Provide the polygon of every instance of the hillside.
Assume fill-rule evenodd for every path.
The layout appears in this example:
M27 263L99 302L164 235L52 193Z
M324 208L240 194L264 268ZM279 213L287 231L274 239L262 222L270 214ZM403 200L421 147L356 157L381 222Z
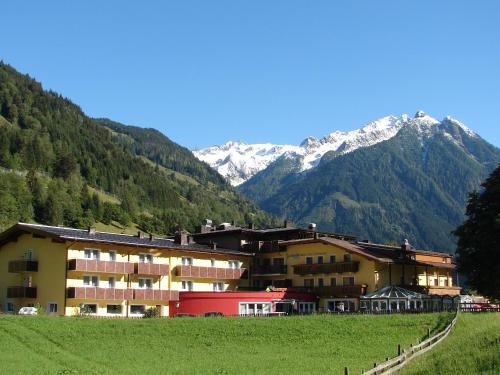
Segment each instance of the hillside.
M361 239L367 239L377 242L388 242L399 243L405 238L420 248L453 251L455 240L450 232L462 221L468 193L477 188L500 160L500 150L489 144L460 122L451 118L439 121L420 112L414 118L389 116L370 123L361 129L347 133L335 132L318 141L310 138L303 142L298 152L281 152L282 148L275 148L273 161L239 185L238 189L268 212L291 219L303 226L312 221L321 229L357 235ZM237 151L223 150L222 155L230 154L221 165L244 159L245 155ZM215 148L199 150L194 154L210 153L213 160L217 159ZM247 145L250 155L260 155L257 145Z
M273 220L236 192L215 172L198 160L186 149L174 143L158 131L122 125L109 120L94 120L85 115L78 106L56 93L43 90L41 84L0 62L0 169L0 230L17 221L33 221L54 225L62 224L75 227L82 227L99 223L106 225L117 223L125 228L135 222L140 229L150 232L166 234L180 228L192 231L204 218L210 218L217 222L232 220L239 222L253 222L259 225L271 224Z

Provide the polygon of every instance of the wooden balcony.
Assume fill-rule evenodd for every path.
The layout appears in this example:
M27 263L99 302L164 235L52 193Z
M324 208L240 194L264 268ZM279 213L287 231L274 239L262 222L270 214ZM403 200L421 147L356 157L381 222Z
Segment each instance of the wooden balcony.
M138 275L150 275L163 276L168 275L169 271L169 265L167 264L145 263L135 263L134 268L134 273Z
M244 245L244 249L247 251L255 253L269 253L286 251L286 246L280 246L280 242L278 241L254 241Z
M67 290L67 299L79 299L86 300L84 299L97 300L129 300L133 299L133 290L131 289L104 288L95 287L69 287Z
M133 289L133 299L136 300L160 301L177 301L179 298L179 291L168 290L148 289Z
M328 296L337 297L358 297L366 294L366 285L344 285L340 286L327 286L310 288L312 292L321 297L330 297Z
M12 273L31 272L37 272L38 270L38 261L28 260L17 260L13 261L8 262L8 272Z
M298 275L317 274L339 273L350 272L357 272L359 269L359 262L353 262L339 262L333 263L311 264L302 264L293 266L294 270L294 274Z
M105 261L93 259L72 259L68 261L68 270L73 271L87 272L106 273L125 274L129 274L134 272L134 263L125 262Z
M38 288L34 287L14 286L12 287L8 287L7 290L7 298L37 298L37 289Z
M252 270L252 275L257 276L281 275L283 275L287 274L287 266L285 265L260 265L258 266L254 266L250 269Z
M438 295L442 296L446 295L451 296L455 296L460 295L461 287L457 286L435 286L429 285L431 286L421 285L399 285L404 288L415 291L419 293L431 295Z
M229 268L204 267L196 266L182 265L178 265L176 268L176 276L181 277L201 278L220 279L228 279L230 280L245 279L248 277L246 268L239 268L235 269Z

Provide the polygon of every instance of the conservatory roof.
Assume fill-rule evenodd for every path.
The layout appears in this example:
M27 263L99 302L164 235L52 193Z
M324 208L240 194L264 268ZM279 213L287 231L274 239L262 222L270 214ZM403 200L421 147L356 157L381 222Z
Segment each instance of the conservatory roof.
M421 299L425 299L429 298L429 296L397 286L386 286L376 291L361 297L361 299L381 299L400 298Z

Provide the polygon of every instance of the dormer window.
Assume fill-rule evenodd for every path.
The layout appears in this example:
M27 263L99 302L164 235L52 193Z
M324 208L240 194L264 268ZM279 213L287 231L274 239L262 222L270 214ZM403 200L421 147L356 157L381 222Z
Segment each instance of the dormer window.
M139 254L139 261L142 263L153 263L153 255L151 254Z

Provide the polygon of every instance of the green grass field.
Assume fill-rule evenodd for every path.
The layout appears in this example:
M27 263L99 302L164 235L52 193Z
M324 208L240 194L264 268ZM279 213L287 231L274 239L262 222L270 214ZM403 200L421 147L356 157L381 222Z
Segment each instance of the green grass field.
M426 374L430 375L441 374L458 374L462 375L477 374L500 374L500 313L487 313L479 314L461 313L459 317L457 324L448 337L431 351L415 359L399 373L406 375Z
M424 337L429 327L436 332L446 326L451 319L451 314L424 314L420 315L350 316L326 315L265 318L196 318L120 320L81 318L0 316L0 374L56 373L63 374L121 374L144 373L171 374L343 374L344 366L348 366L352 374L357 374L389 356L395 356L398 342L406 347Z

